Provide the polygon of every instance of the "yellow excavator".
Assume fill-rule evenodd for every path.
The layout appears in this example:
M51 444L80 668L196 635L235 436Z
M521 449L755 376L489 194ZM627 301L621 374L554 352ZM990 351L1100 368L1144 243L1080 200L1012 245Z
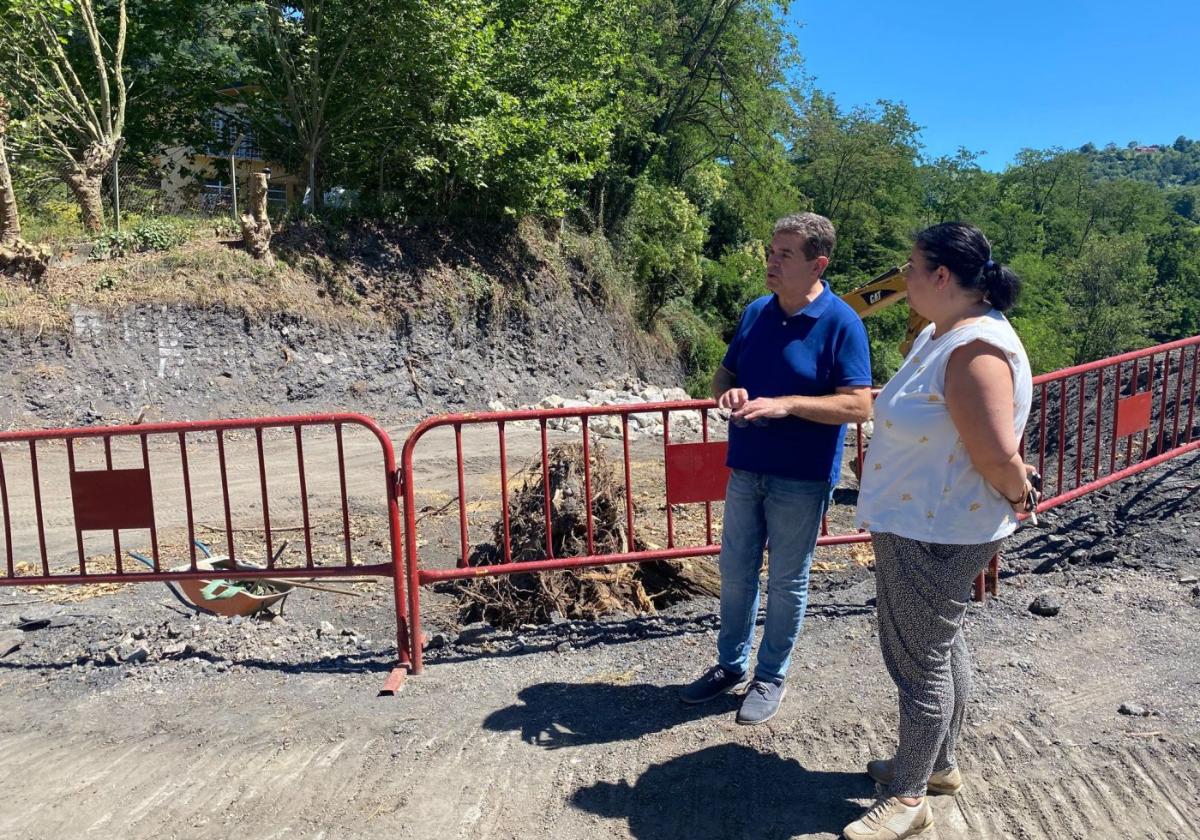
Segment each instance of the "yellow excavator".
M907 297L907 278L911 263L906 263L902 266L894 267L876 277L863 286L841 296L855 311L862 319L903 300ZM906 356L916 337L929 322L910 309L905 338L900 348Z

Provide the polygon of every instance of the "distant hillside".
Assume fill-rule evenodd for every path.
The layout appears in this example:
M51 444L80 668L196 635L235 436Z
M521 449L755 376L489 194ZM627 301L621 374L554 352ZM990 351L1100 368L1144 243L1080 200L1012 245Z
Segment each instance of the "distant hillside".
M1103 148L1098 148L1093 144L1087 144L1078 150L1090 159L1092 173L1097 177L1112 180L1126 178L1153 183L1162 187L1200 185L1200 142L1181 136L1171 144L1131 144L1123 149L1111 144Z

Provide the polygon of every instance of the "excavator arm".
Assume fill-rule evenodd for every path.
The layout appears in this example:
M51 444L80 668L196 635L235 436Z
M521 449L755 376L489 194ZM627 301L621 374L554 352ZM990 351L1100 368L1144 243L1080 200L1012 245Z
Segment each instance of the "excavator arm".
M910 264L906 263L902 266L894 267L876 277L863 286L841 296L855 311L863 319L907 298L907 278ZM906 356L916 337L929 322L910 309L905 339L900 349Z

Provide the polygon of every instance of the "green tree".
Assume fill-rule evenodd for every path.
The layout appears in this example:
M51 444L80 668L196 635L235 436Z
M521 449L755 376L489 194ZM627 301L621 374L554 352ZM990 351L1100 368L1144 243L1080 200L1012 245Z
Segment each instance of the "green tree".
M838 290L845 291L874 275L879 269L902 262L909 248L909 234L915 224L920 190L915 161L918 153L918 129L902 105L881 100L874 108L855 108L843 114L831 97L816 92L807 100L794 145L795 185L808 200L812 210L831 219L838 234L838 243L831 261L830 274L844 279Z
M919 167L918 174L922 194L921 223L926 226L945 222L979 217L984 209L995 197L995 177L982 170L978 162L980 154L961 147L954 156L943 156Z
M623 103L615 74L627 54L622 32L627 4L558 0L536 3L531 0L455 0L445 3L422 3L403 9L380 49L388 57L371 56L372 67L353 73L359 90L364 73L371 77L369 107L358 108L331 151L331 167L339 176L379 196L394 196L405 210L426 215L509 217L532 213L557 215L581 205L579 195L604 162Z
M631 57L621 74L625 116L615 135L609 163L592 187L593 207L608 229L616 229L630 210L644 175L678 188L691 170L715 159L735 169L782 173L783 148L778 139L793 117L788 105L787 73L798 64L793 45L783 27L784 4L759 0L638 0L625 24ZM741 172L730 181L735 191L748 181Z
M1090 238L1079 257L1069 262L1064 270L1064 296L1072 317L1076 364L1091 361L1148 345L1148 330L1158 314L1149 302L1156 271L1147 264L1147 247L1143 238L1137 234Z
M681 189L658 186L644 180L635 194L633 209L622 228L621 249L628 262L639 300L641 321L647 326L651 325L659 312L670 301L680 298L690 299L699 287L702 278L701 259L705 230L703 218Z
M99 232L103 225L100 180L123 144L128 89L124 69L128 19L125 0L109 3L92 0L3 0L0 4L0 61L6 68L3 84L25 120L36 129L36 141L55 164L80 206L86 229Z
M303 172L314 210L322 207L330 139L341 133L354 113L370 105L370 76L364 77L357 73L387 58L379 53L396 7L382 2L352 3L341 0L302 0L298 3L267 0L250 5L243 30L245 51L252 61L247 91L252 105L249 118L261 142L276 158Z

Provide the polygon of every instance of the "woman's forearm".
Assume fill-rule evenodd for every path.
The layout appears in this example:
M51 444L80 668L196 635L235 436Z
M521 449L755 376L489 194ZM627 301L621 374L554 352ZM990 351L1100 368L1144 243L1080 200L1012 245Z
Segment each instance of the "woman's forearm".
M991 486L1009 501L1018 500L1024 496L1027 477L1027 472L1019 453L1015 453L1006 459L994 458L972 458L972 464Z

